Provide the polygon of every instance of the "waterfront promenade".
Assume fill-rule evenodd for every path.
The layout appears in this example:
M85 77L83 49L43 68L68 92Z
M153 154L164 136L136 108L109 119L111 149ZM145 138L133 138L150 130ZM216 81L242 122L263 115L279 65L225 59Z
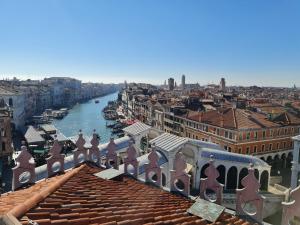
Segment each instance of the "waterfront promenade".
M63 118L64 119L58 120L54 120L52 123L57 129L67 137L77 136L80 128L85 135L91 136L94 128L101 138L100 142L104 143L108 142L111 136L111 129L106 127L106 121L103 116L102 111L109 101L117 100L118 92L115 93L93 99L87 102L75 105L74 107L70 109L68 115ZM99 100L99 103L95 104L95 100Z

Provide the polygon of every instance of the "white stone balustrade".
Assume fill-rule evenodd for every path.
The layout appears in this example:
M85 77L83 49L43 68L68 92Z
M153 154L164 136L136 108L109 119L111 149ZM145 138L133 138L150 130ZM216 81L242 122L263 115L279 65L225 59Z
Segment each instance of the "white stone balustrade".
M115 143L113 138L111 138L109 143L107 147L106 161L105 166L106 164L106 168L110 168L113 167L114 169L118 169L119 167L118 157L116 151L117 147Z
M77 166L81 164L87 160L87 150L84 146L86 142L80 129L78 140L77 139L76 144L77 148L73 151L74 157L74 165Z
M290 221L296 216L300 217L300 186L298 186L290 192L290 202L282 202L283 209L282 218L282 222L281 224L287 225L291 224Z
M92 145L88 152L88 159L89 161L94 163L98 165L100 165L100 153L98 145L99 147L99 140L98 136L95 131L94 129L93 133L93 137L91 141L91 145Z
M219 173L217 169L215 168L214 163L214 162L212 155L209 162L209 166L205 169L205 172L204 172L207 177L208 178L201 178L200 183L200 197L209 201L214 202L217 204L221 205L223 200L223 185L218 182L217 179L219 177ZM206 192L208 191L212 191L215 193L216 197L216 199L212 199L208 197L208 196Z
M17 156L16 161L17 165L12 169L13 173L12 185L12 189L13 191L22 186L28 184L34 183L35 181L35 163L33 159L31 154L28 152L27 147L23 145L21 148L21 153Z
M180 152L179 152L175 155L174 166L174 170L171 170L170 173L171 178L170 183L170 190L173 192L178 192L184 195L185 196L189 196L190 192L190 175L185 172L186 166L187 168L186 162L182 153ZM182 187L178 186L180 185L181 182Z
M136 156L137 156L137 154L136 149L135 149L132 141L130 141L129 146L127 149L127 156L124 160L124 170L125 174L129 174L136 178L138 178L139 170L139 163ZM131 165L133 168L133 172L130 172L128 168Z
M158 163L159 157L156 151L156 148L154 144L153 143L152 148L150 153L148 156L149 163L146 163L145 166L145 181L148 183L150 183L154 184L159 187L161 186L162 178L162 173L161 168Z
M56 174L65 172L64 171L64 154L61 154L61 149L62 149L56 138L56 136L52 147L49 152L50 156L50 157L46 159L47 163L47 167L48 177L54 176Z
M259 181L255 177L253 165L251 164L249 169L248 170L248 175L244 177L241 181L242 184L244 188L242 189L237 189L236 192L236 211L238 215L243 216L249 216L258 222L261 223L263 219L263 204L264 198L259 194L258 194L260 186L260 185ZM251 211L252 212L246 210L245 207L246 204L248 204L248 207L250 210L253 210L255 207L254 211ZM252 209L251 209L250 208L252 204Z

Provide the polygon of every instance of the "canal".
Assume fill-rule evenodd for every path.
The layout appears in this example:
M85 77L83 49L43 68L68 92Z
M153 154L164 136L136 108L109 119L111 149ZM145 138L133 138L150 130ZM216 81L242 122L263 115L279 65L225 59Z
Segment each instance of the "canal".
M100 142L104 143L108 142L111 136L111 130L106 127L106 121L103 116L102 111L109 101L116 100L118 96L118 92L93 99L81 104L76 104L73 108L69 110L69 114L60 120L53 120L53 125L63 134L67 137L78 135L80 128L85 136L91 136L94 128L100 136L101 138ZM99 103L95 104L95 100L99 100Z

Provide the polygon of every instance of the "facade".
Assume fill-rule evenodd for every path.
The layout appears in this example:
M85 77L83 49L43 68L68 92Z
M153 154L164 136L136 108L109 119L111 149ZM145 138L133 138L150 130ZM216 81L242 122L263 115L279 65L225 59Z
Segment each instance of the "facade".
M181 81L181 85L182 89L185 89L185 81L186 83L185 79L185 75L182 75Z
M175 83L174 78L169 78L168 81L168 89L172 91L173 89L174 91Z
M292 189L296 188L299 184L300 180L300 145L300 135L293 137L294 144L293 155L292 171L291 180L291 187Z
M0 159L2 166L6 166L4 165L10 164L12 157L13 152L12 141L12 137L10 112L4 104L4 100L3 99L1 100L0 98ZM0 169L0 178L1 176L1 167Z
M0 86L0 98L4 100L5 104L8 105L11 111L11 116L13 125L13 129L23 129L24 127L26 115L25 110L25 97L23 93L13 88L5 87Z
M226 91L226 87L225 78L221 78L220 85L219 87L221 91L225 92Z

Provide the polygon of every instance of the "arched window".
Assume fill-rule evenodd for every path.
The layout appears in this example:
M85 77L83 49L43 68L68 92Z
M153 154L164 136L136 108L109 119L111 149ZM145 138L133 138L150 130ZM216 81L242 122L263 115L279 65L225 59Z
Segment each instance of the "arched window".
M228 170L227 175L227 182L226 187L227 189L231 189L235 190L237 187L237 168L234 166L233 166Z
M220 164L217 168L218 171L220 175L219 176L217 179L218 182L224 184L225 186L225 176L226 170L225 166L221 165Z
M261 186L260 189L266 191L268 190L268 185L269 175L268 170L267 172L266 170L262 172L260 182Z
M246 168L244 168L240 171L239 176L239 188L243 188L243 186L241 182L244 177L248 175L248 169Z
M201 178L207 178L207 176L205 174L205 169L210 165L208 163L204 165L201 170Z
M13 106L13 99L11 98L9 98L9 106Z

